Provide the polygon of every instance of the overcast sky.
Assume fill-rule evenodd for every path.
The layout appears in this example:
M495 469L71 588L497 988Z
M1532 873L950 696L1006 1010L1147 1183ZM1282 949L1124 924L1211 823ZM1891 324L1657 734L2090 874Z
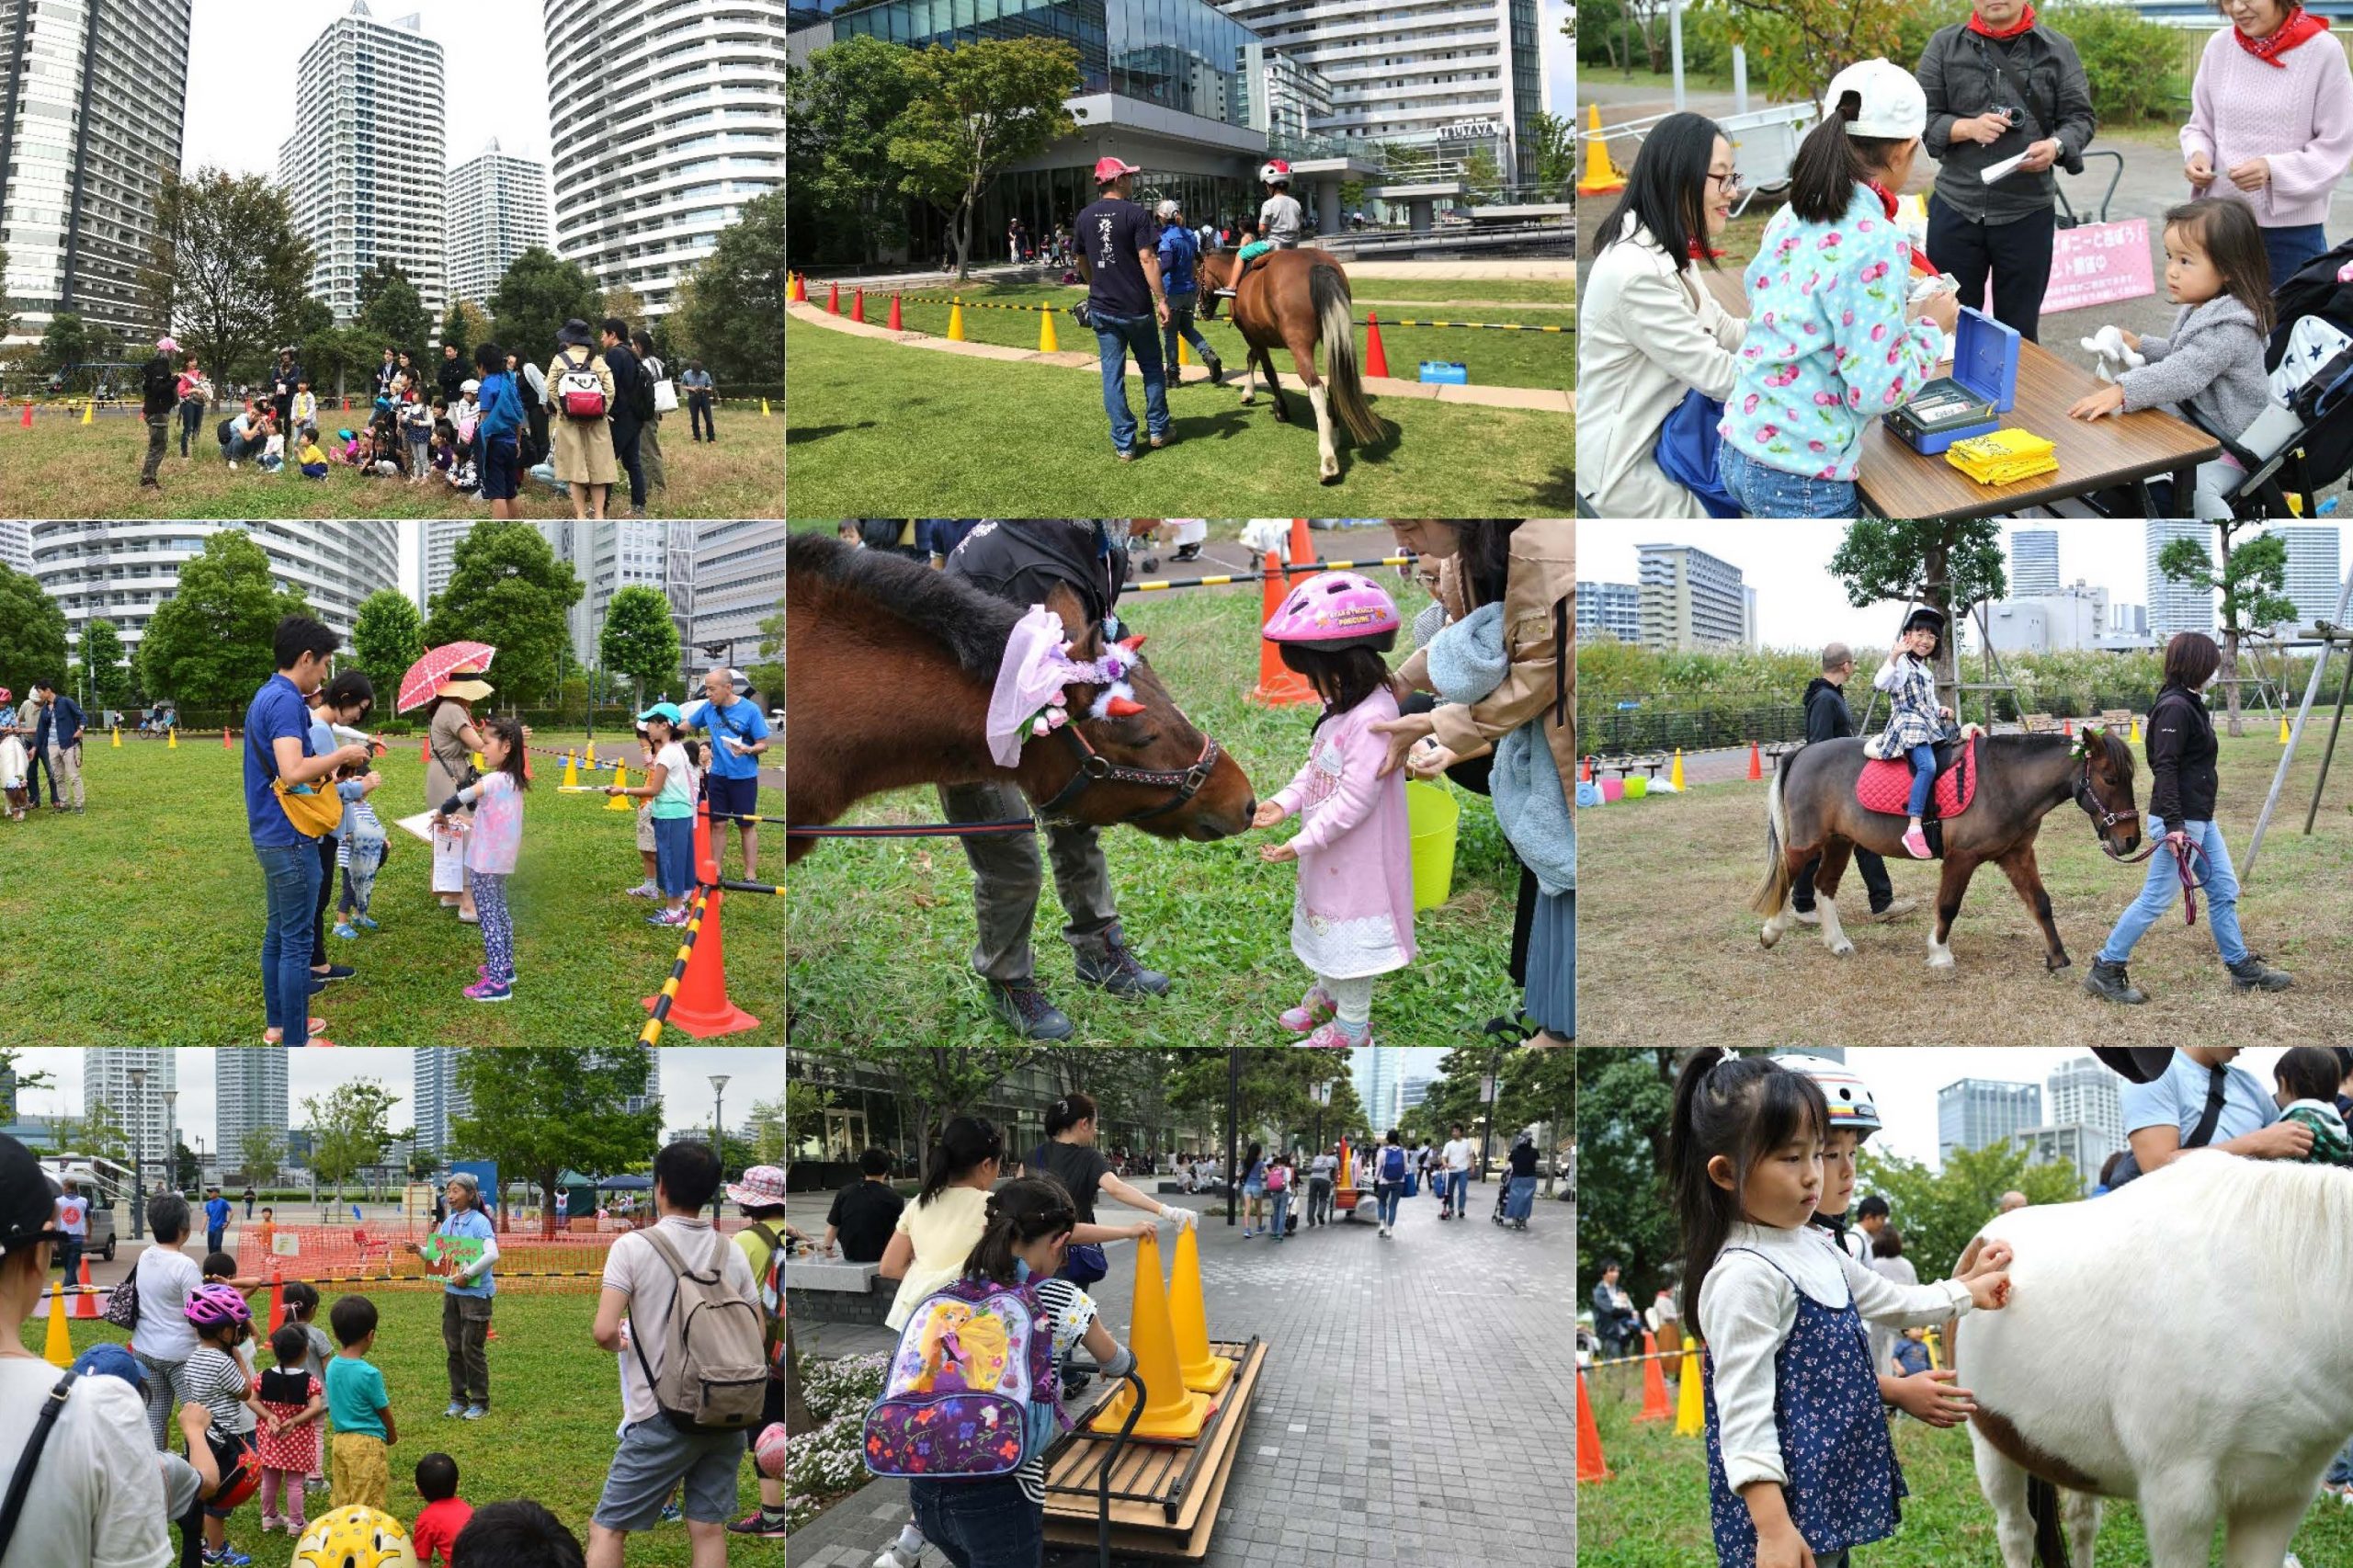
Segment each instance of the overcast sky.
M722 1109L730 1128L739 1128L754 1102L779 1098L785 1083L781 1050L688 1047L657 1049L654 1059L664 1104L663 1131L709 1123L712 1104L710 1074L729 1074ZM407 1131L412 1123L413 1053L405 1047L343 1050L295 1050L289 1053L288 1093L290 1117L295 1126L306 1124L301 1103L346 1083L372 1078L398 1096L399 1104L387 1119L392 1131ZM45 1071L56 1081L53 1087L25 1092L19 1096L19 1115L83 1114L83 1051L68 1048L35 1048L19 1052L19 1074ZM208 1150L216 1148L213 1050L190 1048L176 1051L177 1120L190 1146L202 1134Z
M1759 641L1764 647L1816 649L1832 640L1882 653L1893 641L1905 607L1891 602L1855 609L1827 566L1849 527L1846 521L1666 521L1663 522L1584 521L1578 527L1578 577L1586 581L1637 583L1637 545L1655 543L1692 545L1741 569L1744 582L1757 588ZM2015 527L2055 528L2060 536L2060 581L2108 588L2110 605L2147 603L2145 528L2141 521L2069 520ZM2338 524L2340 560L2348 553L2343 526ZM2006 555L2013 525L2003 524ZM1976 647L1973 631L1964 640Z
M1568 0L1542 0L1540 27L1540 54L1544 68L1545 95L1549 112L1565 118L1573 113L1574 99L1574 40L1561 30L1571 16Z
M278 175L280 146L295 129L296 82L301 55L335 19L351 12L351 0L274 0L258 7L231 0L193 0L182 166L187 172L210 164L237 174ZM480 153L494 136L508 154L546 162L550 149L543 20L539 0L368 0L369 12L381 23L420 14L424 36L442 46L444 64L446 164L461 164Z

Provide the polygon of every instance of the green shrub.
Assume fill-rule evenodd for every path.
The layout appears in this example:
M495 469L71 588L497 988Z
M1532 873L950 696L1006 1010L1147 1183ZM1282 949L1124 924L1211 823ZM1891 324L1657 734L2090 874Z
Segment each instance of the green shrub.
M2055 7L2040 19L2074 42L2085 70L2098 119L2104 125L2175 119L2179 99L2187 94L2188 69L2194 69L2195 52L2186 53L2184 30L2144 20L2129 8L2100 5Z

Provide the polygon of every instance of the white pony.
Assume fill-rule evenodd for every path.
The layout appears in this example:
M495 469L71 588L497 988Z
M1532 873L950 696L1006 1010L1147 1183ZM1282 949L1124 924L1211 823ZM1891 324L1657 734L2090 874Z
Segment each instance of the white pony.
M2216 1519L2225 1524L2227 1568L2279 1568L2332 1456L2353 1432L2353 1171L2198 1151L2093 1201L2018 1210L1990 1221L1980 1233L2013 1245L2013 1297L2004 1312L1972 1315L1958 1327L1954 1357L1960 1385L1974 1391L1980 1410L1970 1424L1981 1488L1995 1510L2004 1568L2090 1568L2101 1495L2135 1499L2142 1512L2153 1568L2206 1568Z

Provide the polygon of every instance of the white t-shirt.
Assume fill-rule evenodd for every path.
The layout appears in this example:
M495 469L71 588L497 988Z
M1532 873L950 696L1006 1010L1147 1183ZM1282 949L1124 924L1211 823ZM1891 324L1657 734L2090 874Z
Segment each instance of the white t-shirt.
M139 1295L139 1318L131 1341L133 1349L161 1362L183 1361L198 1348L198 1337L184 1314L188 1294L203 1282L199 1263L177 1249L158 1244L150 1245L133 1267Z
M26 1515L4 1560L6 1568L167 1568L177 1560L166 1534L165 1489L140 1396L127 1383L112 1376L78 1379L38 1464ZM62 1373L40 1359L0 1357L0 1494L5 1494L40 1406Z
M61 1195L55 1201L55 1210L60 1227L67 1235L86 1236L89 1202L86 1197L75 1193Z
M661 1414L658 1403L640 1365L639 1348L657 1379L663 1369L668 1314L676 1294L676 1278L669 1265L642 1233L631 1232L619 1237L608 1251L602 1288L621 1290L630 1297L630 1315L624 1321L629 1335L619 1356L625 1425L653 1419ZM656 1225L686 1262L700 1267L710 1255L713 1232L710 1221L664 1215ZM743 1250L729 1244L724 1249L725 1279L749 1301L757 1301L756 1286Z
M1472 1144L1466 1139L1450 1140L1444 1147L1443 1157L1448 1172L1466 1172L1470 1169L1473 1156Z

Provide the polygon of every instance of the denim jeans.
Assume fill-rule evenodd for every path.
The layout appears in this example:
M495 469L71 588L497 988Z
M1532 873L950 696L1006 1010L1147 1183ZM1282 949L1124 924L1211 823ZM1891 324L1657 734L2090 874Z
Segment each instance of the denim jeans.
M2348 1439L2347 1445L2333 1460L2325 1477L2325 1483L2341 1486L2353 1485L2353 1439Z
M1927 802L1936 778L1936 759L1934 746L1924 744L1908 748L1908 757L1913 769L1913 777L1907 801L1907 815L1915 819L1921 815Z
M1166 400L1165 370L1156 320L1152 314L1126 318L1096 311L1092 316L1098 346L1104 405L1109 419L1114 449L1122 453L1133 451L1138 429L1126 395L1124 372L1127 353L1131 350L1143 375L1148 434L1156 438L1167 436L1170 420Z
M1162 332L1163 362L1165 369L1177 367L1179 338L1190 345L1196 356L1205 367L1218 360L1218 356L1194 324L1194 313L1199 297L1197 289L1169 293L1170 323Z
M2217 824L2193 821L2180 824L2202 852L2208 925L2224 964L2237 964L2248 956L2235 913L2239 884ZM2156 920L2172 907L2181 892L2175 854L2170 846L2162 846L2150 858L2143 889L2120 917L2097 955L2101 962L2125 964L2135 944ZM2163 819L2153 814L2146 819L2146 831L2152 837L2162 838L2169 829Z
M1727 442L1719 447L1718 475L1726 491L1740 504L1744 516L1758 518L1805 517L1844 518L1857 516L1858 488L1850 482L1824 480L1773 468L1759 462Z
M1279 1242L1285 1237L1291 1193L1286 1188L1270 1194L1272 1201L1272 1233Z
M304 839L290 846L255 847L265 876L267 915L261 960L267 1028L284 1030L290 1045L307 1039L311 945L320 861L313 841Z
M1462 1216L1467 1195L1468 1171L1450 1171L1447 1172L1446 1195L1446 1208L1458 1217Z
M2260 231L2266 252L2271 287L2276 290L2306 264L2322 255L2329 248L2324 225L2319 224L2279 227L2262 227Z
M916 1528L957 1568L1036 1568L1043 1558L1042 1509L1025 1496L1016 1477L1008 1475L983 1480L909 1480L909 1496Z
M1380 1221L1383 1226L1394 1227L1404 1184L1401 1182L1381 1182L1376 1185L1377 1204Z

